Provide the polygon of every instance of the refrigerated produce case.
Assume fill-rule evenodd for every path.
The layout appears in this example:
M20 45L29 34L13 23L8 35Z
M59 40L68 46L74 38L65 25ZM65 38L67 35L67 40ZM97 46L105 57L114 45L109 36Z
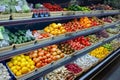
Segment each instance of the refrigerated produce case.
M89 36L87 35L97 34L97 32L105 30L109 28L111 28L113 29L120 25L120 18L116 19L118 20L112 22L108 24L99 25L95 27L90 27L85 29L77 30L70 32L69 31L64 33L65 34L54 35L54 32L52 36L50 33L50 37L37 40L39 39L27 40L30 41L25 43L21 41L20 44L16 43L13 39L13 43L12 45L8 47L4 47L0 49L0 61L3 62L5 61L6 64L5 65L9 72L12 77L10 80L16 80L14 79L23 80L33 80L46 79L50 80L45 76L49 73L50 73L60 67L72 62L76 61L76 59L78 59L86 55L95 49L108 43L115 39L119 39L117 40L119 44L120 42L119 43L120 34L120 30L115 34L113 34L110 36L106 38L103 38L95 43L90 45L80 49L81 50L75 50L74 54L65 55L65 56L60 59L57 60L50 63L45 66L39 68L35 67L36 68L28 73L27 73L22 76L16 76L9 65L7 64L11 61L15 59L12 58L17 55L24 54L27 56L29 55L25 53L28 53L36 51L45 47L48 46L61 43L62 42L68 41L68 43L70 43L69 40L71 40L77 37L78 37L82 36L82 40L85 37ZM114 10L97 10L95 11L93 10L85 12L85 11L71 11L70 13L72 12L72 14L67 15L63 15L64 13L64 11L62 11L62 15L58 16L41 17L37 18L20 19L16 20L1 20L0 22L1 32L2 30L4 31L3 27L11 32L13 32L19 38L18 36L23 35L22 31L21 34L15 33L15 32L19 30L34 31L39 30L43 32L45 28L51 26L48 24L54 23L58 23L60 24L56 24L61 26L61 24L59 23L69 24L68 22L75 21L72 19L77 19L87 17L91 17L95 16L101 19L103 17L109 16L120 15L120 10L118 9ZM110 52L109 53L105 58L99 59L98 57L99 61L95 64L91 65L91 67L85 71L81 71L76 77L76 74L74 80L88 80L95 75L95 73L100 71L101 69L102 71L102 66L104 66L109 63L108 62L113 60L115 57L119 55L120 51L120 45L118 44L117 47ZM96 3L94 4L101 3L105 3L101 0L97 1L99 2L93 2L96 0L85 0L82 2L82 0L81 1L81 3L85 3L84 4L84 5L88 5L92 3ZM39 2L42 3L48 2L47 0L40 0L42 1L36 0L26 0L30 3L33 3L34 5ZM51 3L63 4L61 5L66 6L62 3L66 2L68 4L69 2L68 0L66 1L65 0L62 2L63 1L54 0L50 1L52 0L48 1ZM20 75L22 74L18 74L16 75ZM118 29L120 29L119 26ZM32 57L31 60L33 59Z

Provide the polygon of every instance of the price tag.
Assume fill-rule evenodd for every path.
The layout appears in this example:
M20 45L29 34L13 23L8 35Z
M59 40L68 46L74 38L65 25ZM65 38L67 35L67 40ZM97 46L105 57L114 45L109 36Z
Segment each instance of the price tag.
M5 12L5 6L0 6L0 12Z
M22 10L20 6L15 6L16 11L21 11Z

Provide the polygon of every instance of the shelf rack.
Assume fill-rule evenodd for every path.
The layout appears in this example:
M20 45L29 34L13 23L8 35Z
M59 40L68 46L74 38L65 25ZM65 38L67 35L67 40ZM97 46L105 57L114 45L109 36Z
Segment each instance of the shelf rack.
M64 35L56 36L58 37L53 37L47 40L43 41L40 42L42 43L37 44L32 45L34 46L28 46L21 48L6 52L0 53L0 61L2 61L8 59L13 56L29 51L35 50L40 48L46 46L61 42L62 41L68 40L73 38L79 36L87 35L91 33L94 33L101 30L112 27L115 27L116 24L120 24L120 21L117 21L117 22L106 25L104 25L100 27L99 26L97 27L92 28L88 29L75 32L71 33L68 33ZM120 34L116 34L118 35L115 35L106 39L101 42L99 42L93 45L81 50L82 51L77 52L73 55L66 57L56 62L54 62L42 68L38 69L30 74L28 74L28 75L21 78L19 79L22 80L32 80L36 78L37 77L43 76L48 73L59 67L68 63L69 62L73 61L89 52L97 47L98 47L118 37L120 37ZM35 18L20 20L12 20L4 21L0 21L0 26L7 26L14 25L29 24L42 22L57 21L62 20L66 20L70 19L77 18L85 16L91 17L94 16L102 16L113 15L120 14L120 10L109 12L111 11L105 11L103 10L98 13L90 12L92 13L85 14L87 13L82 13L78 15L75 14L67 16L50 17L43 18L39 18L35 19Z
M111 12L109 11L102 10L96 13L95 12L97 11L90 11L92 12L87 14L87 12L81 12L81 14L77 15L76 14L70 15L66 16L68 15L53 17L36 18L27 19L19 20L14 20L0 21L0 26L3 26L1 25L6 26L15 25L28 24L36 23L41 22L55 21L62 20L66 20L70 19L77 18L85 16L91 17L94 16L100 16L113 15L120 14L120 10L111 10Z
M27 75L19 79L20 80L32 80L38 77L43 76L48 73L60 67L61 66L62 66L68 63L69 62L71 62L77 59L78 58L79 58L84 55L96 48L108 42L109 42L114 39L120 37L120 34L116 34L118 35L115 35L104 40L90 46L85 48L86 49L83 49L77 52L73 55L66 57L56 62L54 62L50 64L49 64L46 66L42 68L38 69L30 74Z
M21 48L9 51L0 53L0 61L2 61L8 59L13 56L23 53L34 50L44 47L50 45L58 43L62 41L68 40L78 36L82 36L97 32L98 31L108 28L113 27L115 27L115 25L120 23L120 21L119 21L109 24L95 27L83 30L77 31L78 32L67 33L67 34L54 37L51 38L46 40L41 41L38 45L38 43L33 45L26 46Z

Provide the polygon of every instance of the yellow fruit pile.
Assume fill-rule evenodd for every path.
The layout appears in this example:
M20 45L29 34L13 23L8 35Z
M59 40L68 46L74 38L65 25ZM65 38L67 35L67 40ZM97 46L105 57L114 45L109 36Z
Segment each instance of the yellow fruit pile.
M44 31L53 35L57 35L66 33L66 31L64 27L63 28L62 24L58 23L59 24L53 23L51 24L44 29Z
M29 56L22 55L18 55L18 56L13 57L9 63L8 61L8 66L13 73L17 76L20 76L29 72L35 69L35 65L34 67L35 64Z
M100 48L97 48L94 50L90 52L91 57L92 56L95 56L96 58L103 59L104 58L110 53L107 48L102 47L98 47Z

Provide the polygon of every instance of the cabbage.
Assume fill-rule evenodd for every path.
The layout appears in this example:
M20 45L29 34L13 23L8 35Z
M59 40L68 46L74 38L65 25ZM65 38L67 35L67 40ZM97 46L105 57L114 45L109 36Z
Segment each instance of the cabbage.
M22 8L23 12L27 13L30 12L30 7L29 9L28 5L23 5Z

